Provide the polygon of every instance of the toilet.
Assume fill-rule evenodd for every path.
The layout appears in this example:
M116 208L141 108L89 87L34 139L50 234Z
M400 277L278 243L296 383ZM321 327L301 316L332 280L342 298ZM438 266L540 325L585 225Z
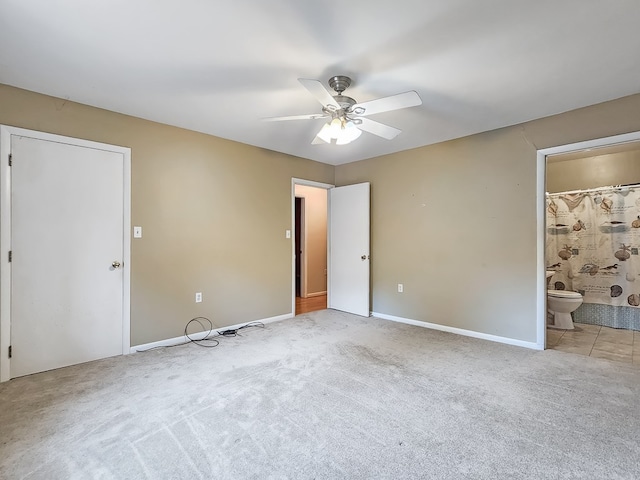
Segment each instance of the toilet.
M548 323L548 327L560 329L574 329L573 321L570 313L574 311L583 303L583 298L581 294L573 291L557 290L547 290L547 298L548 320L552 323Z

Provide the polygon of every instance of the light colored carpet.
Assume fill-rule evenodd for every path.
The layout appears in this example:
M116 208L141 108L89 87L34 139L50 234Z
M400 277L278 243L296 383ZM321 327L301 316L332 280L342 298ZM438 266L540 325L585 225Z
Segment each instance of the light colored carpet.
M640 478L640 370L636 367L550 350L540 352L369 318L322 310L257 329L242 330L242 337L221 339L220 347L209 349L189 345L97 361L17 379L0 385L0 477L4 479L397 479L636 479Z

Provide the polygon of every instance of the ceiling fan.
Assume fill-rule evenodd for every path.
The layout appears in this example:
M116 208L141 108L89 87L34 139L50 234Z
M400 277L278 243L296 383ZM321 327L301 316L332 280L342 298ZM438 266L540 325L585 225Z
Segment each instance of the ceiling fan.
M366 117L375 114L421 105L422 101L416 91L410 91L361 103L356 102L353 98L343 95L344 91L350 86L352 81L348 76L338 75L330 78L328 84L337 94L332 93L318 80L300 78L299 81L322 105L321 113L312 114L264 118L265 121L305 120L310 119L329 119L317 134L311 144L334 143L341 145L347 144L359 137L363 131L391 140L401 133L399 129L377 122Z

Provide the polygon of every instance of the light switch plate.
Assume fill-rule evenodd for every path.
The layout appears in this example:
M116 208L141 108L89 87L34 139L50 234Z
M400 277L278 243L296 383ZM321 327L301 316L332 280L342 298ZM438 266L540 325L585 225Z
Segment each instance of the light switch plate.
M133 237L136 238L142 238L142 227L140 226L134 226L133 229Z
M286 230L285 235L286 238L289 239L291 238L291 230Z

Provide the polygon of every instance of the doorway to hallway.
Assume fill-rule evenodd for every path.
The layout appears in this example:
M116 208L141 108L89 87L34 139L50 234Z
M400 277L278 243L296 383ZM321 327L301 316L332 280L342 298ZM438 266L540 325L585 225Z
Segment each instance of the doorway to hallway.
M295 185L294 224L295 230L294 243L295 265L295 315L327 308L327 189L306 185Z
M307 180L292 178L291 207L291 225L296 226L295 212L296 188L300 186L313 187L324 192L326 196L326 207L322 210L325 217L324 248L325 256L314 258L324 264L322 288L326 288L326 307L366 317L370 315L370 186L368 182L337 187ZM307 196L306 206L301 217L301 227L297 230L302 233L300 261L300 298L305 298L323 295L322 291L310 288L309 277L311 255L308 246L310 228L308 219L309 205ZM292 266L292 313L296 312L296 256L295 238L291 238Z

